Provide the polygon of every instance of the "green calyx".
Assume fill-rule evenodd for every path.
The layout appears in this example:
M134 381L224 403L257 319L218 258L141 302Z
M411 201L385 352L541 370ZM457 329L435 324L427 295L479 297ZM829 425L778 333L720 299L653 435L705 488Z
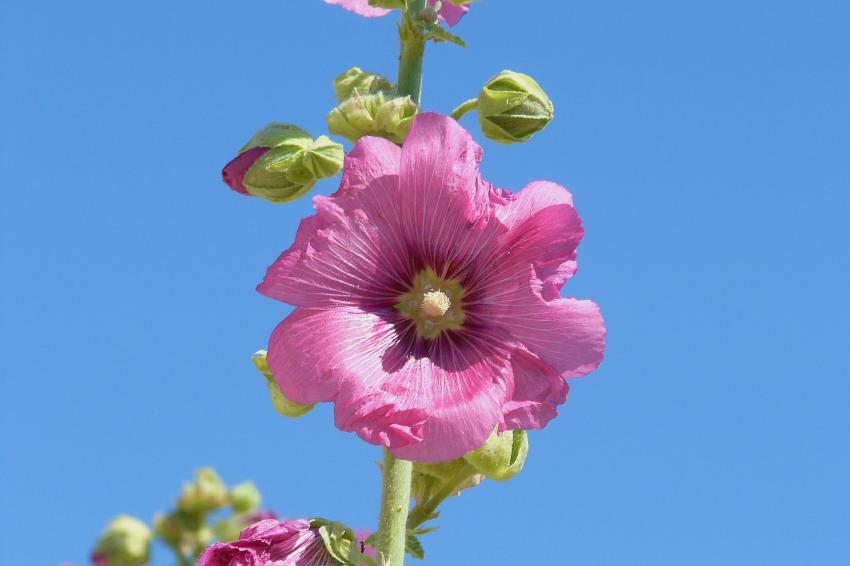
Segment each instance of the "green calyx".
M362 557L361 548L354 531L341 523L318 518L310 521L310 527L317 529L329 554L340 564L346 566L360 566Z
M204 468L196 471L194 482L185 484L177 501L178 510L191 514L201 514L216 510L227 504L229 499L229 493L227 487L212 468Z
M335 176L343 167L344 151L341 145L322 135L314 140L299 128L283 124L272 124L254 137L244 150L260 147L271 148L256 160L246 173L243 182L245 188L251 195L263 198L274 203L285 203L294 200L307 193L318 179Z
M274 408L280 414L285 417L294 418L300 417L312 410L315 404L305 405L289 400L281 391L268 367L267 354L267 350L258 350L252 357L252 362L265 378Z
M395 307L402 315L415 323L417 333L421 338L430 339L435 337L445 330L457 330L462 327L465 317L462 305L464 289L456 280L440 278L432 269L425 269L417 275L409 292L399 297L398 302Z
M392 93L381 91L369 94L361 94L356 88L350 97L343 101L328 114L327 123L330 131L354 142L367 135L383 137L399 144L403 142L409 131L418 108L409 96L399 97Z
M235 514L241 514L253 512L259 508L261 501L261 494L253 482L248 481L235 486L230 490L229 494L230 504L232 509Z
M477 109L480 125L486 137L499 143L510 143L525 142L534 134L542 130L553 119L554 107L546 92L529 76L511 71L503 71L488 81L479 94Z
M111 521L101 536L94 550L94 554L105 558L107 566L140 566L145 564L149 561L150 547L152 536L152 532L145 523L133 517L126 515L120 515Z
M361 95L371 94L382 91L389 92L393 90L393 86L389 79L377 74L364 71L357 67L353 67L338 76L334 81L334 91L337 102L341 103L348 99L356 92Z
M485 476L496 481L505 481L513 477L522 470L528 453L528 441L526 432L522 430L510 430L500 434L494 431L482 447L465 455L463 458Z

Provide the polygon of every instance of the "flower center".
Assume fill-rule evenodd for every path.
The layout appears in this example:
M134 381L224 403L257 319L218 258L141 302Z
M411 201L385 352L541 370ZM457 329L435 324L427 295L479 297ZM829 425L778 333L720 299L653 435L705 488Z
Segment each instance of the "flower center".
M398 302L395 306L403 317L413 322L420 338L429 339L436 337L444 330L457 330L462 327L465 316L462 308L463 288L457 281L439 277L432 269L426 269L418 274L414 279L409 292L398 297Z
M437 319L443 317L449 310L451 306L450 298L440 290L426 292L423 296L420 307L420 311L424 316Z

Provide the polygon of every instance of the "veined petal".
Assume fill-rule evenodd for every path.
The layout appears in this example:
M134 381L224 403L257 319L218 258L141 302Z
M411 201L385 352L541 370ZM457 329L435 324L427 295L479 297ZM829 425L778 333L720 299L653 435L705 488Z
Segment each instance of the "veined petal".
M505 230L500 223L493 221L494 209L489 185L481 181L478 168L482 154L481 149L453 118L433 113L420 113L415 119L402 150L399 179L401 224L412 253L428 266L442 272L441 275L450 278L461 278L476 262L480 263L493 247L496 236Z
M492 271L488 273L485 284L497 293L520 284L527 284L527 269L529 265L534 267L535 276L541 281L543 297L548 300L558 299L562 285L576 272L576 249L582 239L584 232L581 221L574 207L571 194L561 186L551 182L539 181L530 184L515 195L501 193L506 199L504 204L497 209L497 217L508 229L508 233L501 237L495 256Z
M394 313L379 314L344 308L326 310L297 309L273 331L268 357L270 369L285 396L299 403L334 401L337 428L356 433L367 442L385 446L400 457L426 461L441 461L456 458L482 444L502 417L502 407L512 392L513 386L508 351L499 344L458 333L422 343L413 339L412 331L393 319Z
M514 378L514 390L510 401L503 407L503 424L505 429L520 429L527 430L544 428L548 422L558 414L557 407L566 401L569 388L567 384L557 371L529 352L518 349L512 353L511 361Z
M539 287L528 285L519 289L510 297L506 297L487 314L489 323L499 326L511 335L513 339L554 369L564 377L579 377L591 372L602 362L605 346L605 325L598 307L593 301L568 298L547 301L541 296Z

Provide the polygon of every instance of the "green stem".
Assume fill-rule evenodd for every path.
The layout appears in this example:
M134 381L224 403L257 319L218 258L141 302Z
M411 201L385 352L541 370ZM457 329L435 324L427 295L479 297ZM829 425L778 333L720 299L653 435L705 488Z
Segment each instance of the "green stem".
M478 99L474 98L466 101L455 108L451 113L451 117L458 120L464 115L468 112L476 108L478 103Z
M467 464L447 480L440 489L424 502L413 509L408 517L407 524L407 529L414 529L429 519L444 500L458 492L461 486L472 476L478 472L475 468Z
M382 497L378 529L378 542L377 546L378 556L388 561L389 566L403 566L404 561L407 531L406 527L410 505L410 497L412 474L412 462L396 459L385 447L384 452Z
M410 6L408 11L404 13L400 29L400 49L397 91L400 96L409 95L418 106L421 102L423 62L425 47L425 39L415 22L426 5L426 0L410 0Z

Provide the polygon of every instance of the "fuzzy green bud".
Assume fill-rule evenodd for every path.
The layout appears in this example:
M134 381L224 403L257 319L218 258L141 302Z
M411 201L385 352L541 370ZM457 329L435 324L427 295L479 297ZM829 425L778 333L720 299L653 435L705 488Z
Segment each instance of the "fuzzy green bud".
M224 506L228 502L229 494L227 488L212 468L206 468L196 471L195 482L184 484L182 492L177 501L177 509L189 514L197 514L209 512Z
M364 71L357 67L353 67L338 76L334 81L334 91L337 101L341 103L349 98L356 92L362 95L370 94L382 91L391 91L393 87L392 83L386 78L380 75Z
M257 488L251 481L237 485L230 490L230 502L233 512L237 514L248 513L257 510L261 502L261 496Z
M107 566L141 566L148 563L152 536L151 531L146 524L135 518L125 515L120 515L111 521L101 536L92 554L105 559Z
M256 367L266 379L266 383L271 397L272 403L276 411L283 416L291 418L296 418L304 415L314 408L315 404L304 405L290 400L283 394L275 381L271 372L268 366L266 350L258 350L252 357L252 361Z
M477 109L480 124L484 134L488 138L499 143L508 143L525 142L534 134L542 130L553 119L554 107L546 92L530 76L510 71L503 71L488 81L479 94Z
M526 432L522 430L510 430L500 434L494 431L482 447L465 455L463 458L480 472L489 478L498 481L506 481L520 472L524 465L528 451L528 441Z
M309 191L318 179L335 176L342 168L344 153L342 146L325 136L321 136L315 140L292 140L271 148L257 159L244 176L243 184L249 194L263 198L274 203L286 203L301 197Z
M364 95L355 92L351 97L341 103L328 114L327 123L331 132L344 137L354 142L367 135L384 137L398 144L403 143L417 111L417 106L409 96L399 97L383 92Z

